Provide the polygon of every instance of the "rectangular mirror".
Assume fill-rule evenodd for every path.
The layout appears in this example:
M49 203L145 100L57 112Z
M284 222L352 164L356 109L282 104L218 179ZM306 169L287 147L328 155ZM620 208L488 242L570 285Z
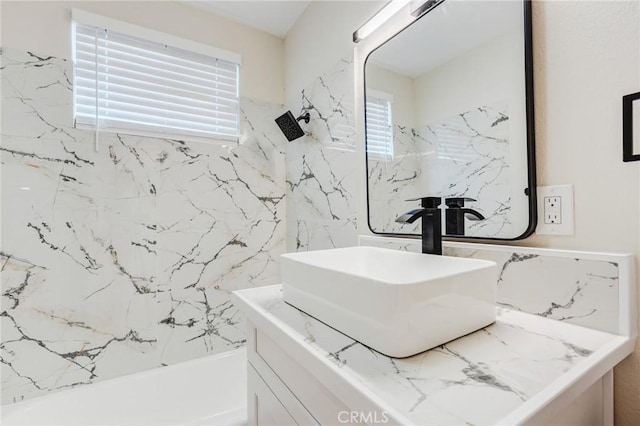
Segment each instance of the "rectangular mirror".
M467 1L445 0L370 53L364 66L368 209L369 227L373 233L391 235L420 234L420 223L400 224L394 220L406 211L419 206L418 202L406 200L430 196L449 198L448 204L466 208L464 215L446 214L446 236L491 239L520 239L532 234L536 221L535 169L533 131L532 59L531 44L531 5L529 1Z

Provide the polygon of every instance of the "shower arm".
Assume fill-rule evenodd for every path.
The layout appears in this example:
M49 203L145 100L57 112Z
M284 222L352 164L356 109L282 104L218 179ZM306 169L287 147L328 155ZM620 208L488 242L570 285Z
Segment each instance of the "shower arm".
M296 121L299 121L304 120L305 123L308 124L310 120L310 114L307 110L304 114L302 114L296 118Z

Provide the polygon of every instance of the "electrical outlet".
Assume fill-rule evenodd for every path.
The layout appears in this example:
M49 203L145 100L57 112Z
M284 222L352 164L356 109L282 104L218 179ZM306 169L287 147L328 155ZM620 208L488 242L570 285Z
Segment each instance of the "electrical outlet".
M562 197L558 196L552 196L548 197L544 197L544 216L543 214L545 224L562 224Z
M573 185L559 185L557 186L546 186L537 188L538 202L538 225L536 229L536 234L557 235L574 235L574 216L573 189Z

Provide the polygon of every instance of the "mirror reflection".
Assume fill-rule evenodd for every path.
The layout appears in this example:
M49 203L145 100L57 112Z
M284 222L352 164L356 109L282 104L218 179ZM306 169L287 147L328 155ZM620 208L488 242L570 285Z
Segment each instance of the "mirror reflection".
M373 233L420 234L420 223L407 224L395 222L397 216L419 203L407 200L430 196L450 198L479 214L467 213L462 220L443 224L447 235L488 238L513 239L522 236L528 230L530 219L530 202L527 189L530 184L527 138L527 71L525 67L525 3L515 1L457 1L447 0L371 53L365 64L366 129L369 222Z

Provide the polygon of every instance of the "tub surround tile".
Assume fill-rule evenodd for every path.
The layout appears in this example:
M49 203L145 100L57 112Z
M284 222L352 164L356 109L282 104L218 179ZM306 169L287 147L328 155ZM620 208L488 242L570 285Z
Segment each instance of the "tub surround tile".
M387 232L411 234L421 234L421 225L420 221L410 224L395 223L396 218L406 211L416 207L417 202L406 202L405 200L417 198L428 194L427 190L420 187L424 170L419 167L421 159L418 136L416 129L395 125L393 130L394 144L394 158L381 158L369 154L367 171L369 186L369 221L371 228L379 232ZM389 199L397 200L391 209Z
M94 150L94 132L72 128L72 65L64 59L12 49L1 50L2 101L2 142L0 148L3 205L13 206L3 214L2 269L2 389L3 403L227 350L244 345L245 335L237 309L230 301L230 291L279 282L278 256L285 251L285 142L272 119L282 113L282 106L241 98L241 134L239 143L199 143L107 133L99 134L100 150Z
M329 71L316 79L302 91L299 104L295 107L309 111L311 119L309 124L301 123L306 135L288 144L286 157L287 189L287 220L288 248L295 251L339 247L357 244L356 224L356 180L355 128L353 90L353 66L350 57L341 60Z
M394 221L403 211L415 207L415 202L401 203L405 200L417 198L431 194L440 194L447 197L464 196L476 199L470 206L484 215L485 219L481 221L465 221L465 235L470 236L515 236L512 221L512 194L511 179L508 109L506 105L488 105L469 110L435 123L414 128L394 126L394 158L369 158L369 199L371 211L371 225L376 232L420 234L419 225L398 224ZM398 202L398 211L387 208L390 197Z
M369 162L368 177L370 182L369 207L373 213L370 219L373 229L379 232L420 233L419 223L408 225L395 223L395 219L405 211L415 207L415 202L402 202L404 200L430 194L453 196L465 195L480 200L472 205L487 218L482 221L466 221L466 235L514 235L522 227L513 217L512 205L515 198L511 182L508 107L499 103L495 105L484 105L434 123L417 127L394 126L395 158L372 158ZM297 235L303 222L307 228L316 228L319 223L335 222L332 227L345 229L356 217L356 178L354 165L358 160L355 151L355 117L353 91L353 60L350 56L341 59L328 71L320 75L302 91L298 104L292 108L293 112L309 110L311 118L310 123L302 125L306 136L287 144L287 228L289 234ZM352 241L357 237L355 232L342 239L336 239L326 232L309 233L309 242L300 245L294 237L288 238L288 249L293 250L307 250L311 247L318 248L344 247L343 242ZM389 196L398 201L397 207L389 208ZM451 134L457 135L459 143L451 144Z
M497 282L497 302L501 306L547 318L613 333L619 333L621 329L621 317L619 295L621 284L620 262L628 262L627 256L603 256L599 260L590 255L580 253L558 256L555 250L535 249L520 247L494 246L444 242L443 253L449 256L475 258L497 262L500 273ZM417 252L421 251L420 240L361 236L360 244Z
M288 251L302 251L317 250L340 247L348 247L357 245L357 225L354 219L349 219L345 221L319 220L311 221L306 220L288 221L288 226L287 243Z
M484 215L485 219L480 221L465 220L465 234L469 236L498 237L516 237L520 228L514 228L513 223L522 212L513 210L514 189L513 184L519 173L515 173L510 166L511 158L508 105L503 104L481 106L419 129L420 140L429 142L434 147L433 154L421 157L422 169L427 170L422 185L430 193L443 194L447 196L465 196L478 200L468 205ZM517 190L527 205L523 186Z
M368 348L282 301L281 285L241 291L237 294L243 311L250 319L271 322L315 357L328 361L338 369L336 373L357 389L372 393L409 424L498 424L502 418L521 406L572 369L585 364L590 356L621 337L503 308L498 309L497 322L471 335L460 338L431 350L405 359L390 358Z

